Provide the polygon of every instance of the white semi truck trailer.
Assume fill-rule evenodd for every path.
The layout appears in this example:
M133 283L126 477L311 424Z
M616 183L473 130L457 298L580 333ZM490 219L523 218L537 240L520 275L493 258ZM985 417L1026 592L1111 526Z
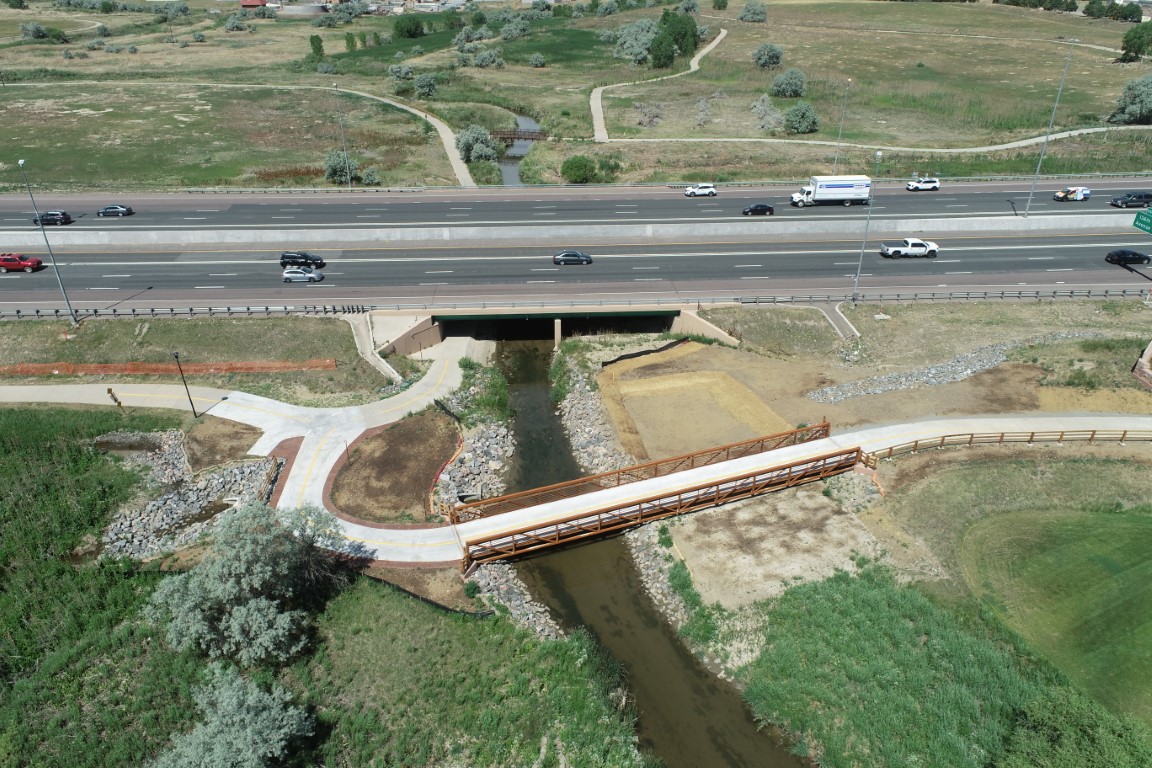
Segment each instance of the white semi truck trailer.
M841 204L848 206L857 203L868 205L871 197L872 181L868 176L854 175L843 175L839 176L811 176L809 185L802 187L800 191L791 195L791 204L796 207L810 206L820 204Z

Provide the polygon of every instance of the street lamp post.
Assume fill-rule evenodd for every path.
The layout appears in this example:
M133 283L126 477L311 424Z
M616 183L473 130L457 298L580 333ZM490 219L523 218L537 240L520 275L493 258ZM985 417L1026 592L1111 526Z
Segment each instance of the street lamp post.
M851 77L846 82L842 103L842 113L838 132L834 162L833 175L836 175L838 170L838 162L841 146L841 140L846 114L846 109L848 94L851 84Z
M871 191L872 193L871 198L868 202L868 210L861 248L858 263L853 282L852 303L854 307L858 299L858 291L862 268L863 260L869 233L871 215L874 207L875 195L878 185L878 180L874 178ZM878 176L880 163L883 153L877 150L875 154L876 166L876 171L875 176Z
M179 353L174 351L172 355L176 362L178 369L192 412L194 418L199 418L185 378L180 361Z
M33 210L45 243L56 279L66 305L73 327L77 326L79 322L77 315L69 300L48 238L33 195L25 168L25 160L21 158L18 162L32 205Z
M350 159L348 154L343 121L341 96L338 83L334 83L338 113L338 122L340 131L344 161L344 167L348 188L351 193L352 190L352 175Z
M1069 38L1066 62L1055 99L1044 141L1042 146L1025 209L1024 218L1028 217L1031 203L1036 189L1041 168L1054 124L1056 113L1070 67L1074 46L1079 40L1075 38Z

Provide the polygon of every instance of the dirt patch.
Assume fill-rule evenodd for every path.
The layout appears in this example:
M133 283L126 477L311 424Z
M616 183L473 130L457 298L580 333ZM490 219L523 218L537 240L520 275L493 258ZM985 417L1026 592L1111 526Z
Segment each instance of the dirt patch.
M334 506L343 513L365 521L387 523L417 523L426 521L429 489L442 466L455 454L459 441L459 434L455 424L448 416L437 410L431 410L402 420L377 433L354 444L349 451L349 458L340 469L333 483L331 497Z
M205 416L194 424L185 436L185 448L190 468L194 472L252 456L248 452L263 434L262 430L245 424L213 416Z
M415 568L390 568L374 565L365 570L366 575L392 584L448 608L463 611L476 611L480 609L475 599L467 597L464 591L464 582L458 569L454 568L435 569Z

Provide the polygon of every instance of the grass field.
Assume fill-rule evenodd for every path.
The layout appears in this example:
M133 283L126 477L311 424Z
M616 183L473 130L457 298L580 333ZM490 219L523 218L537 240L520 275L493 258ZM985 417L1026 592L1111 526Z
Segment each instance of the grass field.
M438 95L417 105L441 115L458 129L473 121L494 127L509 124L515 112L534 116L553 136L580 139L591 135L588 94L595 85L641 80L682 70L684 60L657 72L616 59L600 33L660 12L660 8L628 10L605 18L533 20L529 37L495 42L508 66L498 69L456 68L451 32L435 13L424 17L432 32L417 40L394 38L380 47L345 51L344 32L392 34L393 18L365 17L342 29L318 29L305 20L251 20L254 32L224 32L220 6L197 4L199 11L169 27L144 14L101 14L58 10L36 0L29 12L0 8L0 29L14 29L28 17L62 28L107 23L114 45L138 47L137 54L85 51L87 31L68 47L90 55L65 61L57 44L4 44L8 87L0 90L0 108L23 119L13 122L13 141L38 170L40 184L79 187L324 184L320 172L324 153L338 146L336 109L327 93L332 84L389 97L397 90L386 69L401 60L419 73L437 73ZM809 139L835 140L843 114L845 142L902 146L978 146L1044 133L1070 38L1080 39L1061 99L1055 130L1103 124L1125 82L1141 74L1140 66L1112 64L1127 24L990 4L892 3L865 4L818 0L777 4L765 25L737 22L740 4L700 16L699 24L729 30L728 38L704 60L701 72L660 83L640 83L611 90L605 96L609 131L616 137L657 138L759 137L750 104L769 89L775 73L757 70L750 55L760 43L774 41L785 48L784 66L804 69L822 128ZM579 153L618 155L625 181L725 180L804 177L831 164L831 148L740 144L587 146L581 143L549 142L533 149L527 178L554 183L564 157ZM455 184L443 151L418 121L345 96L351 150L362 165L375 167L384 184ZM1049 173L1148 170L1152 136L1131 132L1052 144L1045 162ZM1032 172L1036 149L957 157L888 151L878 176L903 178L914 171L951 175ZM310 87L303 93L268 90L238 93L198 86L172 88L167 81ZM310 34L319 34L335 74L322 74L303 62ZM636 126L636 102L662 104L664 119L651 129ZM841 169L873 173L870 150L844 150ZM710 117L699 126L697 103L707 98ZM527 66L534 52L546 57L545 68ZM124 81L154 81L154 87L120 85ZM60 83L47 94L41 83ZM192 43L196 30L207 40Z

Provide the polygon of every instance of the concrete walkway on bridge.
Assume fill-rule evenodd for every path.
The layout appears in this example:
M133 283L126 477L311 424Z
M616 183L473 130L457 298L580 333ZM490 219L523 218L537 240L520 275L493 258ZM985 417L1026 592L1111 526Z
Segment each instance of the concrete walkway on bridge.
M674 494L690 488L755 471L769 472L775 468L856 446L871 454L902 444L954 434L978 433L1130 430L1152 432L1152 417L1121 414L1053 414L1049 413L972 416L864 428L797 445L534 506L493 517L433 528L380 528L342 520L344 536L367 547L378 561L415 565L456 565L463 561L466 540L486 539L529 526L540 526L647 498ZM248 452L265 456L286 440L303 439L282 483L278 507L326 506L325 487L343 451L366 430L391 423L420 410L460 386L459 359L469 354L470 340L456 338L423 351L433 362L424 378L399 395L367 405L347 408L305 408L245 393L201 387L189 388L197 411L258 427L264 434ZM114 407L105 384L54 385L0 386L0 403L84 403ZM111 387L124 406L190 410L189 399L180 385L150 384L116 384Z

